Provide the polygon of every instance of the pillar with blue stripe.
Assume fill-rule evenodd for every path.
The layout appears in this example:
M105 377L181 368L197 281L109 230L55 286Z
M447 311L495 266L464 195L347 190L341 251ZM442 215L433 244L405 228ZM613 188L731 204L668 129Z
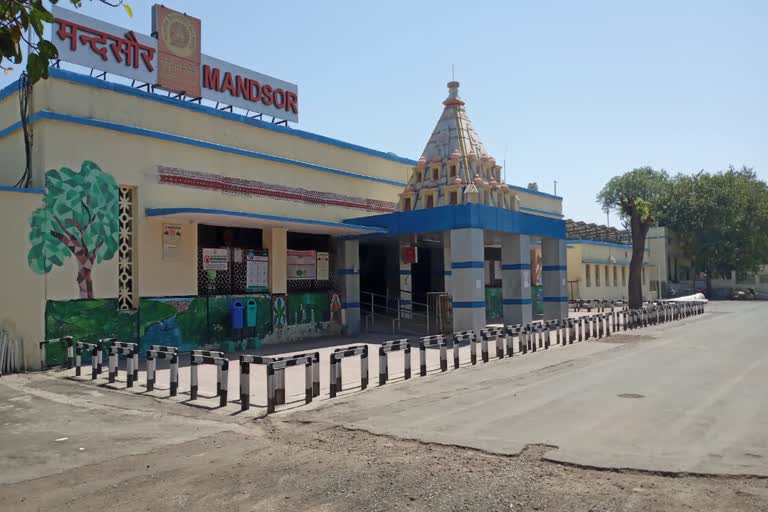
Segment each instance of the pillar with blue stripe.
M340 289L344 318L345 334L356 335L360 333L360 286L359 263L359 242L355 240L337 240L336 282Z
M566 240L546 238L542 242L542 264L543 286L544 320L550 320L568 318L568 299L567 276L567 257Z
M501 251L502 265L503 319L505 324L524 324L532 321L531 274L530 249L530 240L528 235L510 234L505 234L501 236L502 246Z
M412 303L413 298L412 281L412 265L409 263L404 263L402 259L403 249L405 247L411 247L409 246L401 246L399 258L399 275L400 291L399 295L400 299L400 316L405 319L411 319L413 306Z
M467 228L451 230L450 234L451 262L451 279L453 314L453 331L476 330L482 329L486 322L485 293L484 264L484 234L482 229Z

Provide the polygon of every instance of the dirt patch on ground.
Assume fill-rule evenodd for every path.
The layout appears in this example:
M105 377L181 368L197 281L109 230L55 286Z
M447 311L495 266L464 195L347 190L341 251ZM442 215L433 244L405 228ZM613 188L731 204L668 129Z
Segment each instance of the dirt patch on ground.
M262 511L390 511L395 510L498 511L536 510L545 511L680 511L685 510L768 511L768 480L755 478L675 477L584 469L543 461L542 457L554 447L531 446L517 456L498 456L463 448L420 443L314 423L289 421L291 417L254 422L252 436L239 432L225 432L183 444L158 448L147 454L121 457L43 478L0 486L0 510L27 511L37 510L77 511L102 509L113 511L151 510Z

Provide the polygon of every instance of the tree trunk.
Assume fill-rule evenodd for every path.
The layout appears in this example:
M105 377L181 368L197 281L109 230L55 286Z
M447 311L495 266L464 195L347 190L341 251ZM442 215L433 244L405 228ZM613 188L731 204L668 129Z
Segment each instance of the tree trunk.
M630 263L628 287L629 309L637 309L641 308L643 303L642 288L642 272L645 249L645 242L649 226L641 220L638 213L633 213L630 219L632 242L632 257Z
M78 256L77 258L79 266L77 277L77 282L79 287L81 299L94 299L93 291L92 278L91 278L93 262L87 257Z

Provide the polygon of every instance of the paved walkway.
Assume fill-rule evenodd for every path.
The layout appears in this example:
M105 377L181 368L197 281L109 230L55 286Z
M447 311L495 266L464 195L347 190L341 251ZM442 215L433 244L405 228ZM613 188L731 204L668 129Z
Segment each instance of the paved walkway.
M547 444L559 447L548 455L553 460L598 467L633 468L660 471L768 475L768 341L766 334L768 303L711 303L704 315L612 337L610 343L593 341L490 364L346 397L316 411L295 413L304 420L329 422L383 434L472 447L507 454L517 454L528 444Z

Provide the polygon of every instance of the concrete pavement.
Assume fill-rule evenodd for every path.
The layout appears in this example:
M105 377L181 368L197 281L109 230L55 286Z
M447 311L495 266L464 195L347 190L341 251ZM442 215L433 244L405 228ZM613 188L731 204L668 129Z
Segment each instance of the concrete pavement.
M471 447L504 454L517 454L530 443L558 446L547 455L551 460L596 467L641 469L655 471L768 476L768 315L768 303L723 302L709 304L705 315L608 338L539 353L535 356L507 359L426 379L418 379L339 399L318 410L293 412L296 419L327 422L387 435Z

